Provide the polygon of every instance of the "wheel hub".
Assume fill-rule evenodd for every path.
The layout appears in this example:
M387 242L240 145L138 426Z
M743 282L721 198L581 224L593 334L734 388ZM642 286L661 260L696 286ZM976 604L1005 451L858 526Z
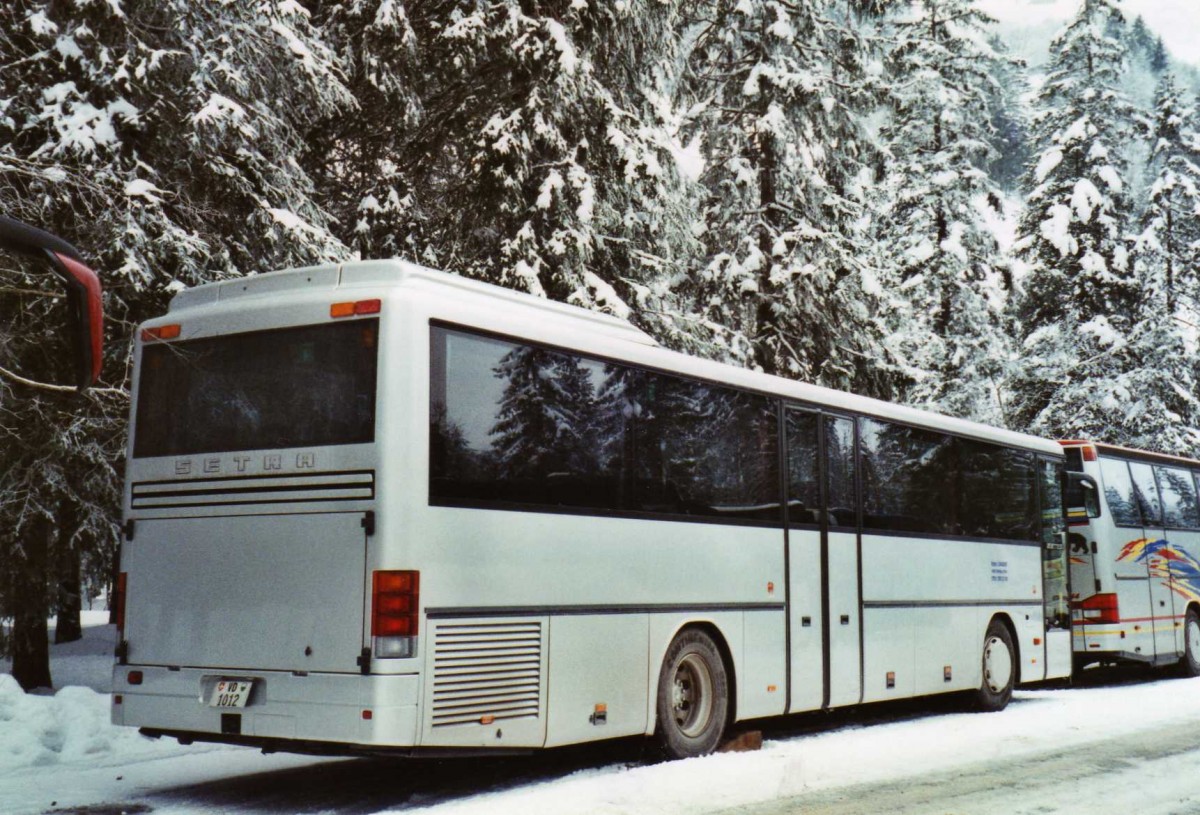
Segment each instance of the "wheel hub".
M990 690L994 693L1001 693L1007 688L1012 678L1013 672L1012 656L1007 646L999 637L990 637L985 645L983 662L984 680Z
M707 666L702 658L695 654L687 654L679 662L674 673L671 692L673 717L681 732L687 737L694 738L706 729L712 716L713 698L713 681Z

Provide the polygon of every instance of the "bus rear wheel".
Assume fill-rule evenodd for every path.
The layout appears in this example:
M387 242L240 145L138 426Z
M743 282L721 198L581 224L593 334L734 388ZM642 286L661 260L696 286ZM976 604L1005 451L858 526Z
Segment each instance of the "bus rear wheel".
M1015 650L1010 632L1006 626L998 620L991 620L985 635L982 656L982 679L980 688L976 691L975 705L978 710L985 712L999 711L1005 708L1011 699L1015 680L1016 668Z
M729 709L727 673L719 651L709 634L696 629L688 629L678 634L672 642L665 656L658 683L656 736L662 752L667 758L676 759L705 755L715 750L723 734Z
M1195 608L1191 608L1186 612L1184 628L1184 640L1185 648L1184 655L1180 662L1180 666L1185 676L1192 677L1200 676L1200 617Z

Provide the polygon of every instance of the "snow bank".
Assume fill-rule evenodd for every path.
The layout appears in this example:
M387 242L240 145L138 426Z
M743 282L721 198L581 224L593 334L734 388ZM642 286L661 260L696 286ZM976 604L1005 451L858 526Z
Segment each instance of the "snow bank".
M64 763L84 763L90 765L104 762L105 757L127 761L133 753L147 757L179 751L174 745L157 745L143 738L135 730L111 726L109 719L109 695L82 687L66 687L53 696L25 694L11 675L0 674L0 777L26 768Z

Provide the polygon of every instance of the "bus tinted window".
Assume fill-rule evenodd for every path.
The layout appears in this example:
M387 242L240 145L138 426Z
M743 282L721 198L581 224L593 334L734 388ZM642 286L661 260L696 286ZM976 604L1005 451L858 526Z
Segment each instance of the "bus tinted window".
M962 531L967 535L1016 540L1035 540L1037 536L1034 526L1036 517L1033 505L1035 473L1034 459L1031 453L971 440L959 439L959 464L962 479L960 521Z
M789 524L815 524L820 522L820 496L817 431L818 414L800 410L787 410L788 483Z
M1200 512L1197 505L1197 495L1191 475L1187 470L1157 466L1154 469L1163 505L1164 525L1168 527L1189 529L1200 528Z
M134 457L178 455L228 451L366 443L374 440L378 319L368 319L228 335L217 338L145 345L142 353L134 446Z
M1110 511L1116 524L1130 526L1141 526L1141 519L1135 499L1127 462L1119 460L1100 458L1104 495Z
M1162 526L1162 508L1152 467L1148 464L1135 462L1129 464L1136 497L1141 513L1143 524L1147 526Z
M957 458L951 437L935 432L865 418L860 421L860 451L863 477L863 525L868 528L891 531L954 534L957 528L956 506Z
M778 469L776 404L765 397L544 348L434 328L431 395L431 501L528 505L751 520L780 520Z
M829 520L830 526L853 527L857 525L857 503L855 483L855 448L854 421L847 418L828 416L825 421L825 435Z

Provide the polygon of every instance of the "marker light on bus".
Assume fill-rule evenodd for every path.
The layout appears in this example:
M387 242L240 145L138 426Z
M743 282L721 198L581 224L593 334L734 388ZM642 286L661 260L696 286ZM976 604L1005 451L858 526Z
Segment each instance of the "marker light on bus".
M373 655L377 658L407 658L415 655L418 628L419 588L419 571L374 571L373 575L372 622Z
M142 330L141 337L143 341L164 340L169 340L179 338L181 331L181 326L177 324L166 325L146 328Z
M1114 593L1106 593L1104 594L1097 594L1083 600L1078 604L1084 622L1099 623L1120 623L1118 600L1118 595Z
M381 299L369 299L352 302L345 302L330 304L330 316L334 318L381 313Z

